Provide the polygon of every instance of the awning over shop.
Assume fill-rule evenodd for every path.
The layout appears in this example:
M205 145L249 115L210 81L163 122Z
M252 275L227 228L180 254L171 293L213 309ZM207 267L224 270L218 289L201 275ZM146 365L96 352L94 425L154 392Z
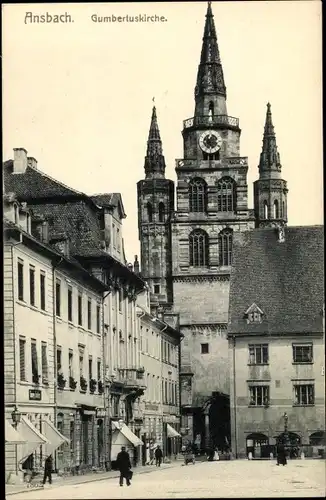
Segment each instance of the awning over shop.
M167 425L167 436L168 438L181 437L181 436L173 427L168 424Z
M129 442L131 442L134 446L138 446L143 445L143 442L131 431L129 427L125 424L124 423L120 425L118 422L112 421L112 425L115 430L119 430Z
M5 419L5 442L7 443L20 444L26 443L26 441L19 433L10 423L9 420Z
M48 443L43 446L44 454L44 459L50 455L59 447L64 443L70 443L70 440L60 433L53 423L47 417L42 420L42 431L45 436L48 440Z
M48 439L33 425L27 417L21 416L21 421L17 429L19 434L25 439L26 443L22 445L18 445L18 461L23 462L31 454L41 445L48 443Z

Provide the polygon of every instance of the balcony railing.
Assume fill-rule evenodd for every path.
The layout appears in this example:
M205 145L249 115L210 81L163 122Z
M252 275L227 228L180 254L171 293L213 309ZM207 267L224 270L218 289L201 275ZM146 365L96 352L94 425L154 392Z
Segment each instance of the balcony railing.
M135 386L139 387L144 386L144 382L143 382L142 378L138 377L141 369L140 367L138 368L134 367L132 368L119 368L118 371L118 379L119 381L127 386Z
M248 157L226 157L219 160L199 160L195 158L193 159L176 159L176 168L179 169L193 167L197 166L199 161L201 165L214 167L215 166L248 166Z
M214 116L208 115L204 115L202 116L198 116L187 119L183 121L183 125L184 129L186 129L195 126L201 126L201 125L213 127L217 125L224 125L236 128L240 127L239 126L239 119L237 118L226 115L218 115Z

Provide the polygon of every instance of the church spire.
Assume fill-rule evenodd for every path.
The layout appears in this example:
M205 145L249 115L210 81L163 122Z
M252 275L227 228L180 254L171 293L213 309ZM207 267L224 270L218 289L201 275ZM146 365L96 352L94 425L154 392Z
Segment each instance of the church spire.
M195 96L211 94L218 94L226 98L226 90L222 66L219 51L215 26L213 12L212 14L211 2L208 2L204 31L201 55L197 76L197 82L195 90Z
M157 107L153 106L150 126L148 139L147 144L147 153L145 159L145 163L144 167L146 175L146 179L151 178L165 178L165 160L163 154L162 147L162 143L161 139L157 119L156 108Z
M261 176L263 175L264 177L268 174L279 172L281 171L280 155L279 155L276 142L276 138L273 124L272 119L271 105L268 102L264 130L262 151L260 155L259 169Z

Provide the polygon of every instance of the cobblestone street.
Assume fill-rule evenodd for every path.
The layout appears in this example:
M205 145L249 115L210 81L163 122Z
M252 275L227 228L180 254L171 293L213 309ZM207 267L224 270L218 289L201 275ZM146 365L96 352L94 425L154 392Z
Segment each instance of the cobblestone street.
M320 460L290 461L286 467L277 467L275 461L240 461L199 463L185 467L180 464L173 467L164 465L161 470L154 470L146 474L138 474L136 469L131 487L119 487L117 478L105 479L79 484L59 484L47 485L44 490L30 491L9 496L13 500L77 499L162 498L225 498L244 497L248 498L263 497L312 497L325 496L325 461Z

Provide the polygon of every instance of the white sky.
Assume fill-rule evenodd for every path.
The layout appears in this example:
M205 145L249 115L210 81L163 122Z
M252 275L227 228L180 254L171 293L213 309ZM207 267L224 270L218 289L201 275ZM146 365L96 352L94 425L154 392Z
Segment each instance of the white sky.
M153 96L155 101L167 167L166 176L175 180L175 158L182 158L182 120L194 115L194 89L200 54L207 3L203 2L135 3L121 4L35 4L5 5L3 13L3 35L4 159L13 158L13 147L26 147L29 155L35 157L41 170L77 190L90 194L101 192L121 192L127 215L124 226L126 256L130 261L139 251L137 216L136 182L145 176L143 169ZM248 187L249 207L253 207L253 182L256 178L267 102L271 102L275 129L283 170L283 178L288 181L288 209L289 225L323 224L322 193L321 2L303 1L284 1L212 2L228 97L228 114L239 118L242 130L240 155L249 157ZM99 16L149 14L164 15L168 20L163 23L95 23L90 20L93 13ZM70 24L24 24L25 12L54 14L68 12L75 21Z

